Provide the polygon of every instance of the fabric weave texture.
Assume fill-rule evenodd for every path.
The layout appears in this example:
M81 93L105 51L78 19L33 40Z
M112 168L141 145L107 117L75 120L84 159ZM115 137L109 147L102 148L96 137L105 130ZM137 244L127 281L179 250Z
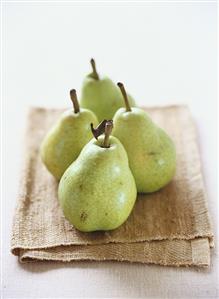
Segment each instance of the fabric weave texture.
M45 134L63 110L59 109L31 108L28 117L24 157L19 189L18 200L13 222L11 248L12 253L18 256L20 262L37 261L41 260L58 261L90 260L97 261L111 260L146 263L174 266L197 266L204 267L210 265L210 249L213 245L213 232L208 210L195 127L187 106L168 106L162 107L145 108L154 121L170 135L175 142L177 153L177 172L171 183L161 190L152 194L139 194L134 209L126 222L118 229L106 232L82 233L75 229L64 217L57 200L57 190L58 184L42 164L39 153L39 147Z

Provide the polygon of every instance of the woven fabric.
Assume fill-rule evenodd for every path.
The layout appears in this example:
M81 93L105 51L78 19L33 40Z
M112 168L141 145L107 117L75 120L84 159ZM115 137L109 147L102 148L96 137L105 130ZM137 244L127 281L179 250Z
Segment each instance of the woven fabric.
M107 232L81 233L72 226L64 217L57 200L57 190L58 184L45 168L40 159L39 152L39 146L45 134L63 110L38 108L32 108L29 113L25 149L25 156L21 176L18 202L14 218L11 247L12 253L18 256L20 261L45 260L63 261L84 260L111 260L150 263L177 266L183 265L206 266L210 265L210 249L213 245L213 234L206 200L195 128L187 107L183 106L166 106L146 109L156 123L168 132L175 142L177 153L177 172L171 183L161 190L152 194L138 196L135 206L128 220L118 229Z

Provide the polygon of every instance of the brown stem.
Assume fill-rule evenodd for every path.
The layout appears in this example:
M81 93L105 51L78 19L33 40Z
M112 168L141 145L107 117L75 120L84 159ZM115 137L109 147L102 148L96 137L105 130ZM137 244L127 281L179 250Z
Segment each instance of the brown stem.
M93 127L93 123L91 123L91 130L93 134L93 135L96 139L105 132L105 127L107 120L103 120L96 128Z
M77 90L74 89L70 90L70 95L73 105L74 111L75 113L79 113L80 111L80 109L77 97L76 91Z
M110 120L106 122L105 127L105 135L102 147L107 148L111 147L110 146L109 142L109 138L113 128L113 122L114 121Z
M96 70L96 67L95 60L92 58L90 61L92 68L93 73L92 71L92 76L95 80L99 80L99 76Z
M123 84L119 82L118 84L117 82L117 84L120 89L123 96L125 103L127 113L128 111L132 111L129 103L126 91Z

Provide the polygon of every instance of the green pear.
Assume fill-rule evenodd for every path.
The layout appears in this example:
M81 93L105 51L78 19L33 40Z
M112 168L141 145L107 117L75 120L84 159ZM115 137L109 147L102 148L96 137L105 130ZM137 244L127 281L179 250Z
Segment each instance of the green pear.
M71 224L80 231L89 232L103 230L110 230L115 229L125 222L131 212L135 202L137 190L134 179L128 164L128 158L125 149L117 138L109 136L112 129L112 121L107 121L105 128L105 136L100 136L98 140L93 139L84 147L79 156L69 167L65 172L62 177L59 185L58 194L59 201L65 216Z
M96 117L94 113L86 109L81 109L78 104L76 91L71 89L70 94L74 109L68 110L63 113L58 120L45 137L42 143L40 152L42 160L47 168L54 177L59 180L62 176L65 171L72 162L77 158L85 144L92 139L92 134L90 131L90 123L98 124L98 122Z
M143 109L130 107L129 102L124 87L122 83L118 83L124 98L126 108L120 108L114 116L114 123L113 136L117 137L122 143L128 155L130 168L134 176L138 192L143 193L148 193L156 191L160 189L170 182L175 173L176 165L176 150L173 142L166 132L155 124Z
M81 92L80 105L85 108L89 109L95 113L100 123L104 119L112 119L116 111L121 107L123 107L123 99L120 92L119 88L117 86L112 80L105 76L101 78L96 70L95 60L91 59L91 65L93 70L91 74L87 75L83 83ZM132 106L136 106L133 98L129 95L129 100Z

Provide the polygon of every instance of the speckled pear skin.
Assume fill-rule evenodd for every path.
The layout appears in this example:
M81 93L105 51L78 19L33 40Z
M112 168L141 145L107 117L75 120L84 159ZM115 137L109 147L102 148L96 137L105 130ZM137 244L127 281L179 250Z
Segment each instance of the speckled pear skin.
M176 164L176 152L174 143L168 135L152 121L145 111L139 108L132 108L132 111L126 112L126 108L120 108L114 116L114 128L112 134L120 140L124 146L128 155L130 168L132 172L136 182L137 189L139 193L150 193L160 189L169 183L175 174Z
M82 86L80 102L80 106L89 109L94 112L100 122L104 119L112 119L114 115L118 109L124 106L124 102L120 91L116 84L113 83L113 81L106 77L100 78L100 80L97 80L88 75L85 79ZM136 106L134 99L128 94L129 101L131 106Z
M62 114L57 122L51 129L45 137L41 145L40 153L43 162L51 174L59 181L63 174L69 165L77 158L85 144L89 142L93 138L90 128L90 124L93 123L95 127L98 123L97 119L93 112L86 109L80 109L80 112L76 113L72 110L68 110Z
M101 147L103 140L103 136L100 136L98 141L93 139L84 147L76 161L71 164L62 177L59 185L58 194L59 201L65 216L79 231L88 232L103 230L111 230L115 229L125 222L131 212L135 202L137 193L135 181L129 167L127 154L119 140L112 136L110 138L110 148L105 148Z

